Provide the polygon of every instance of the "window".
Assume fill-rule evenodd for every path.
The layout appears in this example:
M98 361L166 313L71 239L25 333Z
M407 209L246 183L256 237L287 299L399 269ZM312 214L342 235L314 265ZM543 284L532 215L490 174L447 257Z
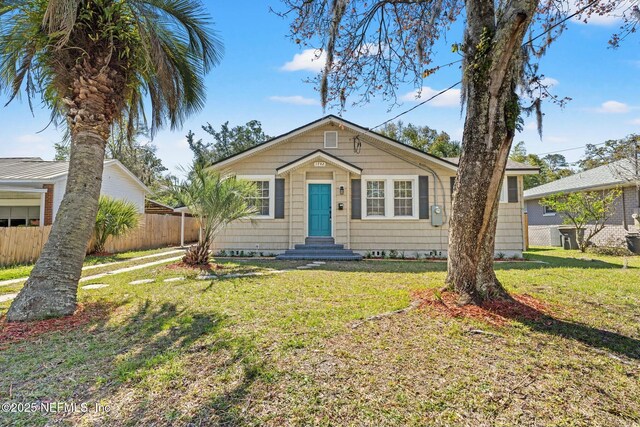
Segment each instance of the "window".
M273 219L275 211L275 176L271 175L237 175L236 178L252 182L256 187L256 197L247 202L256 209L256 213L251 217L258 219Z
M328 131L324 132L324 148L338 148L338 132L336 131Z
M394 181L394 216L413 216L413 181L409 180L402 180L398 181Z
M361 205L362 219L397 219L401 220L418 219L419 204L418 189L418 176L412 175L380 175L378 176L364 176L362 179L362 190Z
M548 216L554 216L556 213L556 211L548 207L543 205L543 215Z
M379 180L367 181L366 193L366 212L367 216L385 216L385 181Z
M257 192L256 197L249 201L251 206L255 207L257 212L256 215L265 216L270 216L270 181L253 181L256 186Z

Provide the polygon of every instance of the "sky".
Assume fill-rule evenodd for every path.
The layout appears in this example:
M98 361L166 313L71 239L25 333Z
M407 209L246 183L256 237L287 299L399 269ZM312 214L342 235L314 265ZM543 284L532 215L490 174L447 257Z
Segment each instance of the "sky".
M287 21L270 12L268 8L281 9L282 5L274 0L263 2L253 0L209 1L204 2L215 22L215 28L224 43L225 53L221 64L212 70L206 78L207 102L204 109L187 120L180 131L160 130L153 141L164 164L173 174L190 164L192 156L184 137L190 128L199 137L207 138L200 126L210 122L216 129L227 120L232 126L259 119L267 135L276 136L328 114L337 114L364 127L373 127L417 104L415 88L409 85L399 89L402 105L393 107L379 97L364 106L347 106L347 111L327 110L324 114L319 101L319 95L305 79L315 76L322 67L322 60L314 60L314 52L302 49L287 38L289 29ZM573 98L564 108L544 103L543 138L538 135L534 117L526 118L523 131L516 135L514 142L524 141L528 152L539 154L561 151L570 162L578 160L585 149L568 150L573 148L619 138L640 131L640 40L637 35L626 40L618 50L608 49L607 41L620 24L614 18L603 17L586 24L571 21L568 29L542 59L540 69L551 84L554 95ZM25 98L3 107L7 100L0 97L0 157L36 156L49 160L54 156L54 143L59 142L63 130L48 125L50 112L37 104L32 115ZM463 120L457 88L401 117L404 122L427 126L449 133L453 139L462 139ZM423 99L461 79L459 67L450 67L439 71L424 81ZM450 43L460 42L460 35L453 31L441 45L433 64L442 64L460 58L450 51Z

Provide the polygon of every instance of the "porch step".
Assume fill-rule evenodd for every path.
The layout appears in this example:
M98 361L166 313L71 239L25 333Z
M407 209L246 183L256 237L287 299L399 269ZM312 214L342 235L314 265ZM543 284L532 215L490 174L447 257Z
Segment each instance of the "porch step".
M296 244L294 249L290 249L277 256L276 259L283 260L317 260L340 261L354 261L361 260L362 256L344 248L343 244L335 244L335 240L330 237L309 237L305 239L305 244Z
M351 255L299 255L289 254L291 255L282 254L277 256L276 259L281 260L310 260L317 261L315 260L330 261L358 261L362 260L362 256L354 253Z
M296 250L300 249L303 250L307 249L316 250L343 250L345 245L341 244L296 244L295 247Z
M307 237L305 240L305 244L312 245L328 245L335 244L335 241L333 237Z

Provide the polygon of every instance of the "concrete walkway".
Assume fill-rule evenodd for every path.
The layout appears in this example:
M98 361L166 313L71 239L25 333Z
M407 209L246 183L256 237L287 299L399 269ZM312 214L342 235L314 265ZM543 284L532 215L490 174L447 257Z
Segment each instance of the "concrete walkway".
M141 260L160 257L178 253L184 253L184 249L178 249L169 251L152 254L120 261L86 266L82 268L83 271L112 266L133 262ZM83 277L80 282L93 278L104 277L105 275L116 274L119 272L134 271L127 268L123 269L117 270L96 275ZM2 281L0 281L0 287L25 282L29 277L23 277L21 278L13 279ZM146 266L151 266L160 264L164 262L174 261L183 257L179 257L173 257L169 259L164 259L159 261L140 265L135 267L143 268Z

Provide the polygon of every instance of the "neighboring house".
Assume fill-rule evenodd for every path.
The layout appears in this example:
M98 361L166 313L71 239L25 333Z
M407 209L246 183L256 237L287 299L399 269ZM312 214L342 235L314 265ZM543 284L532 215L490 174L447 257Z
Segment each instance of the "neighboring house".
M335 116L327 116L216 163L211 168L256 182L260 194L255 202L259 212L251 221L237 221L229 225L215 240L214 248L218 250L265 252L295 254L295 250L305 250L304 243L335 243L361 254L369 253L376 255L394 250L407 256L423 255L446 256L448 247L448 231L452 186L457 169L457 159L445 159L430 155ZM507 255L520 255L524 248L522 176L539 172L537 168L510 161L502 190L495 251Z
M39 158L0 158L0 227L49 225L53 222L65 192L69 163L65 161L45 161ZM145 203L145 196L149 191L145 185L117 160L105 160L103 172L101 194L133 202L140 213L144 213Z
M525 191L524 196L529 226L529 240L531 245L552 246L560 246L560 233L557 227L563 223L563 217L540 204L541 198L560 192L569 193L587 191L605 191L619 186L623 191L622 195L617 199L614 206L615 212L607 222L608 226L592 239L595 245L623 246L627 233L640 231L637 217L640 212L640 196L638 187L624 178L626 172L632 170L629 160L625 159L572 175Z

